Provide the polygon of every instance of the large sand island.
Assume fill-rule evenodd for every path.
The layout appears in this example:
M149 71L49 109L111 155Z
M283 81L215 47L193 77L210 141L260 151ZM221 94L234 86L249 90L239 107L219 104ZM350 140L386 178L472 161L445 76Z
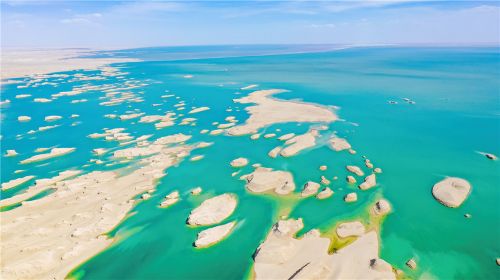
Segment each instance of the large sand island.
M244 125L235 126L228 129L227 132L231 135L241 135L253 133L257 133L258 129L272 124L288 122L332 122L338 119L336 115L326 108L315 105L294 102L274 99L267 96L282 92L285 90L274 89L270 90L263 90L250 93L249 96L233 100L235 102L243 104L250 103L257 103L258 105L245 108L251 115Z

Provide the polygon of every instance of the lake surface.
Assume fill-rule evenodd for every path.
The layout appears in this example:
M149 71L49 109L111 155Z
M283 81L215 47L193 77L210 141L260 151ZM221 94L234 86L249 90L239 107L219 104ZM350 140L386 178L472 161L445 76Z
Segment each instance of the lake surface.
M426 279L498 279L500 271L494 260L500 256L500 161L489 160L480 152L500 155L500 58L498 48L359 47L325 52L272 55L259 55L266 49L250 48L234 56L231 49L208 47L195 47L188 49L159 48L134 50L113 55L135 57L146 61L112 65L127 74L102 80L68 82L74 77L46 79L58 82L59 86L44 85L17 89L18 83L2 86L2 100L10 99L13 103L1 107L2 154L14 148L20 155L1 158L2 183L28 175L36 175L36 179L50 178L65 170L115 170L121 174L127 174L141 166L136 158L128 164L83 166L92 158L110 162L115 161L110 153L97 157L91 151L96 148L119 148L118 142L87 138L87 135L109 128L123 127L134 136L154 134L153 139L177 133L194 135L187 143L214 142L213 146L194 150L190 156L204 155L203 159L193 162L186 159L176 166L168 168L151 199L136 204L128 217L108 235L117 239L111 246L73 271L70 276L83 279L244 279L251 274L253 262L252 256L280 215L304 219L304 227L299 236L313 228L326 234L342 221L361 220L367 223L366 209L382 196L392 204L392 211L384 220L380 229L381 244L380 257L396 268L404 271L403 277ZM254 104L236 104L231 100L260 89L286 89L274 98L341 108L333 110L342 120L327 125L330 129L321 131L316 146L291 157L270 158L266 153L283 143L275 138L252 140L245 136L199 134L202 129L214 129L213 122L224 123L225 117L234 116L242 124L250 115L243 109ZM254 163L293 173L297 195L308 180L318 182L323 175L332 181L329 187L336 193L324 201L312 197L296 200L285 197L249 193L239 176L252 172ZM186 219L190 212L204 200L225 193L233 193L239 201L235 211L224 223L238 221L229 237L210 247L201 249L192 247L198 233L210 227L187 227ZM52 94L70 90L76 85L121 84L135 80L148 85L126 91L145 97L145 102L100 107L102 91L89 91L76 96L62 96L49 103L35 103L32 98L51 98ZM107 114L120 114L137 109L149 115L162 115L169 110L185 114L192 107L209 106L211 110L188 116L198 118L195 126L172 126L157 131L152 123L137 123L138 119L124 121L102 117ZM430 193L433 185L447 177L460 177L470 182L473 190L459 208L448 208L437 202ZM363 155L384 172L377 175L377 186L364 191L346 182L346 165L358 165L367 175L372 173L364 164ZM260 129L258 133L302 134L325 123L281 123ZM74 152L44 161L20 165L20 161L35 155L35 148L76 147ZM357 153L335 152L325 143L335 131L339 137L347 139ZM175 190L181 193L181 201L167 208L158 207L165 196ZM32 180L20 186L1 192L2 199L21 193L33 184ZM237 170L228 164L239 157L249 158L250 164ZM171 60L172 53L198 53L197 59ZM349 204L343 202L343 196L356 191L359 201ZM62 126L28 135L30 130L57 124ZM96 75L101 71L70 71L62 74ZM186 101L186 111L178 111L172 106L181 100ZM48 115L61 115L64 119L51 122L43 121ZM189 195L189 190L199 186L204 190L200 196ZM411 271L405 264L412 257L419 268ZM31 116L30 122L17 122L17 116ZM17 94L32 94L31 98L15 99ZM239 89L252 84L260 85L252 90ZM85 98L89 101L72 104L71 100ZM160 97L172 93L180 99ZM329 166L326 171L317 170L320 165ZM231 178L231 173L241 169L241 173ZM95 57L106 57L107 53L96 53ZM202 58L225 55L238 57ZM402 99L407 98L416 104L408 103ZM68 118L77 113L79 118Z

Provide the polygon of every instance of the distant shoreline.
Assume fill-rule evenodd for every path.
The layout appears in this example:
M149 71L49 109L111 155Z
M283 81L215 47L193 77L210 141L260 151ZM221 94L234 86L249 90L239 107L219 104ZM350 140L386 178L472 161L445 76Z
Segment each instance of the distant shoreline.
M2 84L6 83L6 80L11 79L27 77L36 75L77 70L94 70L100 67L115 63L137 62L144 61L138 58L127 57L91 58L92 52L101 51L107 51L128 50L148 48L154 48L156 47L131 46L129 47L6 47L2 48L1 62L2 66L1 77ZM301 46L316 47L316 49L305 49L300 51L286 50L263 50L261 54L247 53L249 54L203 57L182 57L165 60L160 59L150 61L172 61L225 58L261 56L327 52L351 48L382 47L494 47L498 47L499 43L479 43L475 44L465 43L445 43L441 44L431 43L416 43L414 44L373 44L329 45L323 44L311 45L303 44L305 45L288 44L291 46ZM201 46L165 46L165 48L172 47L205 47ZM280 45L278 44L262 44L262 46L267 45ZM215 46L233 46L231 45L212 45Z

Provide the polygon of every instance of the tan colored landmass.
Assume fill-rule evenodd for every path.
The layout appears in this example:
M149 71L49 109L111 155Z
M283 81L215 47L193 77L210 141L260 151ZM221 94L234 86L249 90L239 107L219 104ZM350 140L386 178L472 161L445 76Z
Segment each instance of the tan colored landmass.
M134 205L130 199L142 192L153 189L155 180L165 175L163 170L177 163L179 158L172 156L181 150L188 153L193 147L177 147L166 149L159 154L142 160L141 162L150 164L139 169L131 174L118 178L116 173L96 171L70 180L56 183L57 191L41 199L25 202L20 207L2 213L1 226L2 244L1 242L2 270L1 275L3 279L35 278L40 279L63 279L74 268L109 245L113 240L103 235L119 224Z
M0 76L2 80L7 79L24 77L39 74L46 74L56 72L65 72L79 69L92 70L112 63L137 62L141 60L129 58L101 58L97 59L93 58L76 58L79 56L84 56L93 51L110 50L122 49L120 48L2 48L1 63L2 67Z
M272 89L274 90L265 90L252 92L246 97L239 99L234 99L233 101L241 104L254 103L259 104L245 108L251 115L247 120L245 124L232 127L226 130L231 135L242 135L252 133L257 133L258 129L275 123L296 122L332 122L338 119L334 113L325 108L316 105L300 103L282 100L276 100L267 96L277 93L284 92L284 90Z
M322 237L319 231L314 229L306 233L302 239L293 238L296 232L303 228L302 219L295 220L291 219L284 221L280 221L274 225L263 244L258 247L255 254L254 261L255 279L373 279L396 279L391 265L379 258L379 242L377 232L371 231L365 234L358 232L360 236L351 244L330 255L327 251L332 240Z

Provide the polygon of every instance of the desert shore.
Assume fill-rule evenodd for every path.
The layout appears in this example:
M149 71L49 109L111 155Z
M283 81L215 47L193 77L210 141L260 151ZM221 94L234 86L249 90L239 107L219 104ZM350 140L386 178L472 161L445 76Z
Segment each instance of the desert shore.
M2 48L1 62L2 67L0 75L3 83L7 79L26 77L35 75L69 71L82 69L85 70L91 70L114 63L133 62L137 62L141 60L137 59L111 58L100 59L102 58L84 58L84 56L91 52L98 51L124 49L122 48Z

